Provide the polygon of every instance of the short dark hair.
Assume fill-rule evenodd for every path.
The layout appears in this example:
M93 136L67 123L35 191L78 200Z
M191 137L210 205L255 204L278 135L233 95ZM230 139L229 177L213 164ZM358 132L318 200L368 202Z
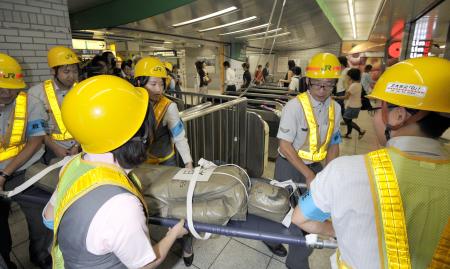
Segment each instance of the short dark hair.
M261 66L263 65L258 65L257 67L258 69L263 67Z
M339 56L338 59L341 65L345 67L348 67L348 60L346 56Z
M126 65L127 66L131 68L132 68L132 63L128 61L123 61L121 64L121 68L122 70L125 69Z
M223 64L224 67L230 67L230 63L228 61L224 61Z
M301 68L298 66L297 66L292 70L294 74L295 75L301 75Z
M118 148L117 148L112 151L114 158L119 164L123 168L127 169L131 169L145 162L148 158L148 150L150 137L149 136L149 131L150 125L149 120L154 120L149 118L147 114L146 117L140 128L133 137L124 144Z
M289 70L292 70L296 65L294 60L289 60L288 62L288 66Z
M348 70L347 75L354 81L360 81L361 79L361 71L359 69L355 68L350 68L352 69Z
M367 72L371 71L373 67L373 66L369 64L365 66L364 71Z
M443 134L450 126L450 118L448 117L443 116L438 113L434 112L431 112L426 116L422 119L417 122L418 125L421 131L427 136L431 138L438 138L443 135ZM412 111L408 109L406 109L410 112Z

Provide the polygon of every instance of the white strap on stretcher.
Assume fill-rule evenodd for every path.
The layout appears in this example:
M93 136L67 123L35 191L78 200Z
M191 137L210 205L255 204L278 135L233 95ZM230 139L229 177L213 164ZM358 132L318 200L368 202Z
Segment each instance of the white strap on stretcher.
M244 169L238 166L233 164L229 164L218 166L211 162L202 158L198 161L199 167L194 168L194 172L189 183L188 190L186 198L186 217L187 221L188 229L193 236L197 239L202 240L206 240L211 237L211 233L207 233L202 237L195 229L193 222L193 196L195 188L200 172L202 168L207 168L229 166L234 166L240 168L244 172L248 179L250 189L251 183L250 178ZM213 174L217 174L226 175L231 177L235 179L244 187L244 191L246 195L246 202L248 203L249 198L248 196L248 192L247 188L244 183L236 177L225 173L217 172L213 172Z
M12 190L10 191L0 191L0 196L8 197L9 198L14 196L22 192L37 182L53 170L63 166L67 164L68 162L74 158L74 156L67 156L60 161L47 167L23 183Z

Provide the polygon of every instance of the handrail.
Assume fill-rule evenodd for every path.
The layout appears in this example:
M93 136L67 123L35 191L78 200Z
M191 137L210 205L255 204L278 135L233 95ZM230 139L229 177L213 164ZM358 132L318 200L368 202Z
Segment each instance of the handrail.
M255 88L249 88L248 92L253 93L262 93L273 94L290 95L297 95L298 93L298 92L286 90L271 89Z
M201 117L205 115L210 114L216 111L217 111L234 106L234 105L242 103L247 101L247 98L243 97L234 100L228 101L224 103L206 108L204 109L195 111L186 115L181 116L181 118L184 122Z
M264 98L275 99L284 99L288 100L293 96L283 95L272 94L254 93L250 93L246 92L248 93L243 94L243 96L254 97ZM239 95L239 92L227 91L224 93L231 95Z
M179 112L180 117L181 117L194 112L197 111L204 109L208 107L212 106L212 102L208 101L208 102L203 103L184 110Z

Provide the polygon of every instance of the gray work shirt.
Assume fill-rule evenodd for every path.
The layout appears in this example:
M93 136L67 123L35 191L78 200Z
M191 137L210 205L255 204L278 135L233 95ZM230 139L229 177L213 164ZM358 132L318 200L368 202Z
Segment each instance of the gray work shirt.
M282 139L286 141L291 142L295 150L298 151L305 143L309 143L309 130L307 121L301 104L298 98L293 98L283 107L277 138ZM325 143L329 123L328 110L331 101L334 101L335 111L335 121L333 133L330 145L339 144L341 140L339 129L342 118L340 111L340 105L329 97L324 103L322 103L312 98L308 91L307 93L310 97L311 103L317 123L319 126L318 130L321 138L320 144ZM308 165L312 162L308 160L302 160ZM278 149L279 154L283 157L285 156Z
M47 134L51 136L52 133L60 133L58 126L54 120L51 110L48 104L46 94L44 90L44 83L40 83L30 88L28 93L29 97L29 102L32 106L32 114L36 115L41 118L45 120L47 128ZM68 92L68 90L63 90L59 88L57 84L53 82L54 87L56 96L60 107L63 99ZM54 142L68 150L70 148L77 143L74 139L70 140L62 141L54 140Z
M44 127L44 121L36 115L31 112L32 108L32 104L30 104L28 97L27 114L26 138L34 136L44 136L46 133ZM5 106L0 106L0 134L2 138L5 136L10 124L13 124L13 120L11 118L11 114L16 106L16 101L12 102L12 103ZM26 169L36 162L43 156L44 152L44 146L42 145L40 149L25 163L18 169L15 171L20 171ZM3 170L15 157L0 162L0 170Z

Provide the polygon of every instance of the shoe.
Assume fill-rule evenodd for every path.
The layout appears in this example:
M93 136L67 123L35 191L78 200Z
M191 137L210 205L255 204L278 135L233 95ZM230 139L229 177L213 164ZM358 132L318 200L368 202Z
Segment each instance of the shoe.
M344 135L343 138L347 139L351 139L351 136L347 134L348 135Z
M38 267L42 269L52 269L52 260L51 255L48 255L45 259L39 260L30 259L33 264Z
M359 132L358 139L360 139L365 135L366 131L364 129L360 134Z
M190 267L192 265L194 257L194 253L191 254L191 255L187 257L183 257L183 260L186 267Z
M287 251L285 247L281 244L273 245L271 245L263 241L263 242L269 249L272 253L280 257L283 257L287 256Z

